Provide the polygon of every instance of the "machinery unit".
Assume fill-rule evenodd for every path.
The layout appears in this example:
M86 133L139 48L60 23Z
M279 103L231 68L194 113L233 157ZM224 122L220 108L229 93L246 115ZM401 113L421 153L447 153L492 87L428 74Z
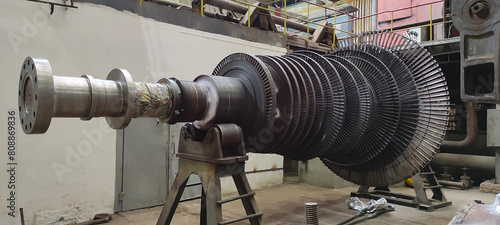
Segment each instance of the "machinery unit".
M388 32L367 32L340 42L330 54L322 55L309 51L296 51L283 56L257 56L241 53L232 54L223 59L210 75L200 75L192 81L184 81L173 78L160 80L156 83L133 82L129 73L123 69L113 69L106 80L98 80L89 75L78 77L53 76L49 62L45 59L28 57L22 65L19 87L19 109L23 131L28 134L43 133L48 129L52 117L78 117L85 121L96 117L105 117L111 128L120 129L125 128L133 117L152 117L171 124L183 122L187 124L181 133L181 139L202 142L220 137L220 150L198 156L197 160L214 163L244 163L245 152L274 153L298 160L305 160L320 157L330 170L347 180L365 186L385 186L399 182L415 174L428 164L443 140L447 128L449 113L449 99L447 86L439 67L430 54L415 42L399 34ZM199 151L196 144L185 143ZM167 214L162 213L164 222Z
M452 5L453 24L460 31L461 71L461 97L464 102L500 103L500 69L499 65L500 57L499 36L500 28L497 23L500 21L500 16L498 12L500 5L498 1L490 0L473 1L469 0L455 0Z

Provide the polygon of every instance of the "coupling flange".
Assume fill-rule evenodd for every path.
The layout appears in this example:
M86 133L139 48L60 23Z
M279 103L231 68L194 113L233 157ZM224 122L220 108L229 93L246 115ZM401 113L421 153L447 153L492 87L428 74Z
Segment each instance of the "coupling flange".
M19 112L22 128L26 134L36 134L45 133L51 122L53 110L54 98L54 85L51 66L47 59L39 58L27 57L23 63L20 75L18 99Z

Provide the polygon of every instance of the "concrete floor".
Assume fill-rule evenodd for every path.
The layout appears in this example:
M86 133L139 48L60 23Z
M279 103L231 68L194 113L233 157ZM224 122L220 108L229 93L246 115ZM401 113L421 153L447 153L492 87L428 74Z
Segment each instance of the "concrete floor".
M292 224L305 224L304 202L318 202L319 224L335 224L345 220L356 214L356 211L347 208L346 201L352 191L356 191L357 187L338 189L329 189L312 186L307 184L290 182L277 186L256 190L256 199L261 210L264 214L263 221L267 224L285 225ZM457 209L465 204L474 200L481 200L486 204L491 204L494 200L495 194L480 193L478 188L473 188L469 190L460 190L444 189L445 194L449 200L453 201L453 205L430 212L421 211L408 207L395 205L396 211L390 212L364 222L364 224L448 224L453 217ZM142 225L155 224L162 207L144 209L119 213L113 216L113 220L108 225ZM172 224L199 224L199 216L200 200L180 203L175 214ZM223 205L223 220L239 218L245 214L240 201L235 201ZM392 187L391 192L407 194L414 194L413 189L405 187ZM249 224L248 220L233 224ZM228 194L222 198L230 197L235 194ZM366 203L368 199L360 199Z

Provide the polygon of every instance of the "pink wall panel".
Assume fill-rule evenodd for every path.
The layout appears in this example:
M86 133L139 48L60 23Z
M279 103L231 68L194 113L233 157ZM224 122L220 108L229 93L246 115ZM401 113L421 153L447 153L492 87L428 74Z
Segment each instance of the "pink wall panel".
M412 0L384 0L382 1L378 1L378 10L379 12L392 10L401 8L410 7L412 4ZM407 9L409 10L405 10L394 12L393 19L399 19L408 17L412 16L412 12L411 9ZM380 22L385 21L390 21L391 19L391 13L384 13L386 14L381 14L378 18Z
M401 14L394 13L394 18L393 25L394 27L418 22L422 21L426 21L430 19L430 5L428 5L417 7L416 6L430 2L434 2L437 0L378 0L378 12L389 10L393 10L401 8L410 6L414 6L415 8L399 11L405 13ZM389 28L390 26L391 13L385 13L378 16L379 25L379 29ZM438 3L434 3L432 6L432 19L442 18L443 3L442 2ZM407 11L411 11L410 15L405 17L404 15L408 15ZM404 3L404 6L400 5Z

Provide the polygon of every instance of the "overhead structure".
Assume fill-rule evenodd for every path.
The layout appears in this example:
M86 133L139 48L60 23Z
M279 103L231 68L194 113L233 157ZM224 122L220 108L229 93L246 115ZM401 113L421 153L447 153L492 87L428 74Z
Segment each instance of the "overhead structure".
M331 54L321 55L308 51L296 51L283 56L257 56L241 53L229 55L220 62L211 75L200 75L192 81L182 81L174 78L161 80L157 83L133 82L129 73L122 69L113 69L106 80L98 80L87 74L80 78L53 76L48 60L28 57L22 67L19 89L19 110L24 133L43 133L48 129L52 117L79 117L86 120L96 117L106 117L110 126L116 129L124 128L134 117L152 117L168 123L191 122L194 128L204 130L221 123L234 123L242 128L246 152L274 153L298 160L306 160L318 157L334 172L348 181L365 186L385 186L401 181L417 172L430 161L442 142L448 124L449 100L446 82L436 62L427 51L411 40L401 35L388 32L369 32L339 43Z

